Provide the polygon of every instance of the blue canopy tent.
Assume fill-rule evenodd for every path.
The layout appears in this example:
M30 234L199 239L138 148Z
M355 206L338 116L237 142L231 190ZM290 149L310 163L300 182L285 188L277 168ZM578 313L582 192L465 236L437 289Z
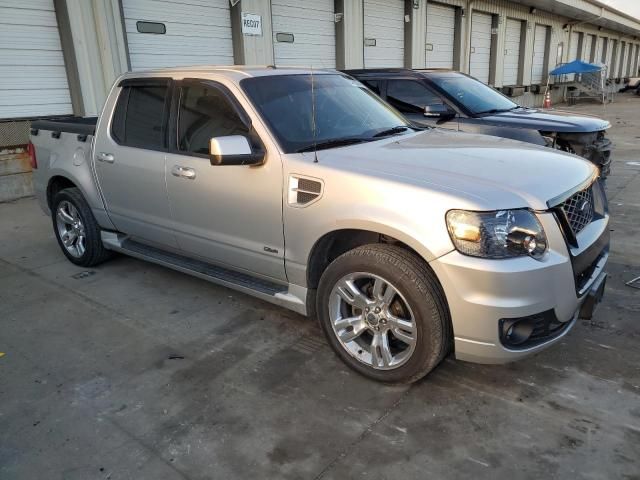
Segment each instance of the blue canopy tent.
M594 64L587 63L580 60L574 60L574 61L567 63L561 65L550 72L550 76L551 75L580 74L585 73L601 71L604 67L602 65Z
M547 85L547 91L551 76L561 77L560 83L571 83L565 91L565 99L571 103L579 98L597 98L601 100L604 105L608 99L608 94L606 86L607 66L603 64L595 64L589 63L579 60L574 61L559 65L549 73L549 79ZM567 90L572 94L567 100Z

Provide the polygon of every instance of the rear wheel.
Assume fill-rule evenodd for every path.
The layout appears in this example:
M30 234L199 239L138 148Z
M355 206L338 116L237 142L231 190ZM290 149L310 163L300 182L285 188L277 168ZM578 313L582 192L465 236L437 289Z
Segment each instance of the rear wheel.
M345 363L355 370L375 380L393 383L408 383L423 377L441 361L449 350L451 339L451 329L444 296L434 275L422 260L411 252L395 246L380 244L374 244L357 248L342 255L329 266L321 278L317 299L317 311L325 334L332 347Z
M87 267L94 266L107 260L110 256L110 252L104 248L101 240L100 229L88 205L77 188L70 188L59 191L54 197L52 203L52 216L54 231L59 244L66 257L74 264Z

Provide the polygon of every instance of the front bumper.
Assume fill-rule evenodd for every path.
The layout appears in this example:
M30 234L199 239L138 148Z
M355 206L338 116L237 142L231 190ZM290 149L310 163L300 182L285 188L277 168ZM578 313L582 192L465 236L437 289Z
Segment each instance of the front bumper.
M593 249L588 249L608 235L608 217L594 222L580 234L580 244L585 246L570 252L553 213L544 213L538 215L547 235L549 251L541 261L526 257L503 260L490 260L465 256L454 250L430 263L441 283L447 299L453 326L456 358L479 363L504 363L525 357L541 350L556 342L566 334L581 315L581 309L586 302L591 302L591 311L602 295L604 269L608 256L608 244L604 246L593 261L593 267L589 272L589 277L577 285L574 270L575 259L593 255ZM547 330L548 335L530 346L518 347L506 346L501 336L501 326L505 320L542 316L555 319L554 327ZM594 299L594 286L596 284L598 297Z

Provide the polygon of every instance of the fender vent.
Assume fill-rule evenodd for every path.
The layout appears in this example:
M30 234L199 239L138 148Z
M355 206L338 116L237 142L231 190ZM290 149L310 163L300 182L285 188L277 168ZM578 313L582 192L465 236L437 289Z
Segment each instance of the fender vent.
M289 190L288 201L291 206L300 207L306 206L316 201L321 197L323 185L321 181L317 179L308 178L295 176L291 176L289 182Z

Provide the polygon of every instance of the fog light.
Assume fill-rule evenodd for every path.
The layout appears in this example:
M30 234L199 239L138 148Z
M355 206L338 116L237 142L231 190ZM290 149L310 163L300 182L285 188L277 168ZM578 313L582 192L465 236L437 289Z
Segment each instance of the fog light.
M534 321L531 319L523 319L517 320L506 321L503 326L504 337L508 345L516 346L526 342L532 334L534 326Z

